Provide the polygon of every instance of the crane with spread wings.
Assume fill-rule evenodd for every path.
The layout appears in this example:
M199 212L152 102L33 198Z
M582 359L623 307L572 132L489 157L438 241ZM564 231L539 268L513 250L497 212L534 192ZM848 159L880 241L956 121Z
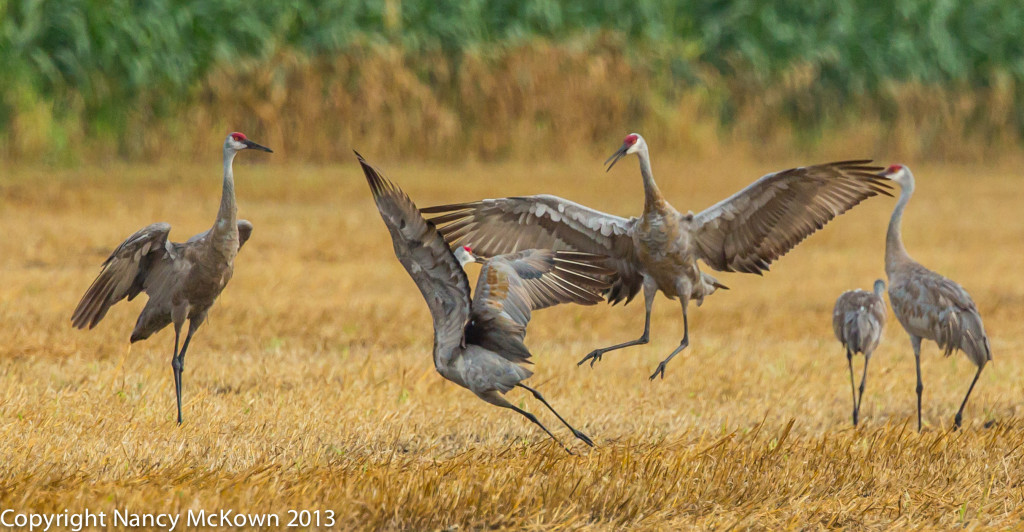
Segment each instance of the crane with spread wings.
M571 249L606 256L618 278L605 295L612 304L630 300L643 288L646 310L644 330L640 338L592 351L578 363L591 362L591 366L607 352L649 342L652 303L658 291L681 302L684 333L680 344L658 367L651 377L663 376L667 363L689 345L687 310L690 299L700 305L704 297L725 286L698 268L698 260L718 271L762 274L771 263L834 218L873 195L889 193L890 187L868 160L846 161L789 169L764 176L736 194L698 214L677 212L662 195L653 177L647 143L636 133L626 136L622 145L606 162L610 168L626 154L638 155L645 193L644 212L638 217L626 218L604 213L556 196L546 195L492 199L424 208L422 212L437 215L430 218L452 247L468 241L481 256L493 256L530 248Z
M546 406L579 439L591 447L593 443L589 437L566 422L538 391L522 383L533 373L521 364L530 364L531 353L523 342L532 311L563 303L598 304L613 272L602 266L603 257L581 252L529 249L480 261L469 246L459 246L453 253L432 223L424 219L412 200L399 188L383 177L357 153L359 161L381 215L391 235L395 253L418 287L430 310L434 328L433 361L438 372L446 379L468 389L488 403L513 410L530 420L571 453L533 414L509 402L502 395L517 387L529 392ZM475 294L471 299L469 280L462 266L479 260L482 264Z

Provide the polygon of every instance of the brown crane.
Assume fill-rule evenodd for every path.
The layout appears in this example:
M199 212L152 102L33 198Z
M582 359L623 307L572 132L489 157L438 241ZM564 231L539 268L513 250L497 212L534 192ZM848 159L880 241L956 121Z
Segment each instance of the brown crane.
M875 281L873 291L851 290L842 293L837 300L833 312L833 329L837 339L842 343L846 351L850 375L851 390L853 395L853 426L858 426L859 410L862 402L869 360L878 344L885 324L886 312L884 297L885 283L880 279ZM855 353L864 353L864 369L858 393L854 385L852 358Z
M920 351L922 339L934 340L947 357L957 350L961 350L977 367L977 371L955 417L955 428L961 427L963 409L988 360L992 360L991 348L978 309L967 292L957 283L924 267L909 256L903 243L901 231L902 216L914 190L914 178L908 167L893 164L880 174L897 183L901 188L901 195L895 207L888 227L886 241L885 267L889 282L888 293L893 310L899 322L909 335L914 352L917 377L917 398L918 430L921 431L921 408L923 387L920 365Z
M609 169L626 154L637 154L646 197L642 215L628 219L594 210L556 196L546 195L493 199L425 208L451 246L470 241L479 255L490 256L531 248L572 249L606 256L619 276L606 295L610 303L629 302L642 287L645 299L645 325L641 338L592 351L578 363L599 361L606 352L649 342L651 306L658 291L681 302L684 332L680 345L660 363L650 379L663 374L667 363L689 344L687 310L691 298L700 305L704 297L725 286L698 268L699 259L715 270L762 274L770 264L824 224L869 197L889 190L885 180L876 174L882 168L869 166L867 160L846 161L786 170L768 174L731 197L698 214L677 212L662 195L653 178L647 143L636 133L626 136L622 145L606 162Z
M478 260L469 246L461 246L452 252L433 224L424 219L411 199L356 153L382 217L391 235L396 256L416 283L429 307L435 331L433 353L435 368L446 379L468 389L488 403L513 410L530 420L571 453L533 414L510 403L502 395L516 387L525 389L546 406L579 439L592 447L591 439L564 420L538 391L521 383L533 373L521 365L530 363L531 354L523 342L532 311L561 303L595 304L603 300L600 292L610 286L602 279L613 273L599 265L605 258L580 252L533 249L493 257L483 261L475 295L472 299L464 265Z
M111 306L125 298L132 300L141 292L148 294L148 301L139 316L130 338L131 343L144 340L173 322L175 333L175 342L171 365L174 374L178 424L182 423L181 400L182 374L186 352L194 333L204 321L209 310L232 276L235 256L251 234L253 227L247 220L238 220L232 166L235 155L246 148L269 152L273 151L250 140L244 134L236 132L228 135L223 146L223 189L220 207L213 227L181 243L168 242L169 223L155 223L138 231L118 246L104 262L100 273L83 296L72 316L72 325L79 329L93 328L102 320ZM187 318L190 327L179 352L180 331Z

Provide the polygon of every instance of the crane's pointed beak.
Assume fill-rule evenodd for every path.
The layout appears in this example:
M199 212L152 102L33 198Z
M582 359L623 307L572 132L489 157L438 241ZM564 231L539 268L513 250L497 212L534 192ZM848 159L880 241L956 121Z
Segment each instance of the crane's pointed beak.
M607 159L604 163L608 165L606 172L610 170L617 162L619 160L626 155L628 150L630 146L624 143L620 148Z
M248 148L251 149L255 149L271 153L274 151L269 148L256 143L247 139L241 142Z

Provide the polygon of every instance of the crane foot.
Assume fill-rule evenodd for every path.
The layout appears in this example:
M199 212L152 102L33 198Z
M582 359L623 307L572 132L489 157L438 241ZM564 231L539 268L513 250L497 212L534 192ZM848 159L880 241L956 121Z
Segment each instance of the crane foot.
M579 439L591 447L595 447L593 441L585 434L577 430L573 430L573 434Z
M593 367L595 362L602 360L604 352L603 350L598 349L593 351L580 360L577 365L580 366L589 361L590 363L590 367Z

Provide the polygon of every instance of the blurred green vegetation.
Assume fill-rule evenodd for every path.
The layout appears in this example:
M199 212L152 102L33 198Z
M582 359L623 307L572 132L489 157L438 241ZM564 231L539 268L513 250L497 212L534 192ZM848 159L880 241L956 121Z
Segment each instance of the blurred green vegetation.
M282 56L322 71L346 57L346 73L330 80L346 89L363 82L359 62L375 55L400 54L396 67L407 68L449 115L464 142L486 125L461 111L468 73L464 68L466 57L483 57L486 68L500 68L521 49L541 43L575 57L615 54L631 64L630 75L644 77L644 94L631 96L621 126L647 125L688 95L700 94L698 118L714 120L720 136L737 129L751 139L778 132L778 126L750 122L786 122L789 141L812 146L831 130L846 127L868 112L877 125L892 124L906 105L922 116L903 116L926 134L963 136L1017 146L1024 133L1024 3L1017 0L896 0L804 0L799 2L627 0L560 1L552 0L296 0L292 2L132 0L0 0L0 153L5 158L67 159L82 150L129 158L148 157L151 152L131 138L157 123L166 136L183 136L196 127L222 124L197 121L187 110L215 102L230 104L230 97L211 93L211 76L240 81L263 65L276 64L270 76L288 76L296 71L279 68ZM503 156L511 151L469 147L478 156ZM945 151L942 143L927 143L914 152ZM767 108L768 116L751 118L750 108ZM946 116L938 127L929 121L928 114ZM416 150L402 148L396 155L421 156ZM401 115L394 115L390 128L401 128ZM235 127L265 125L258 119ZM529 77L531 73L521 69L514 74Z

